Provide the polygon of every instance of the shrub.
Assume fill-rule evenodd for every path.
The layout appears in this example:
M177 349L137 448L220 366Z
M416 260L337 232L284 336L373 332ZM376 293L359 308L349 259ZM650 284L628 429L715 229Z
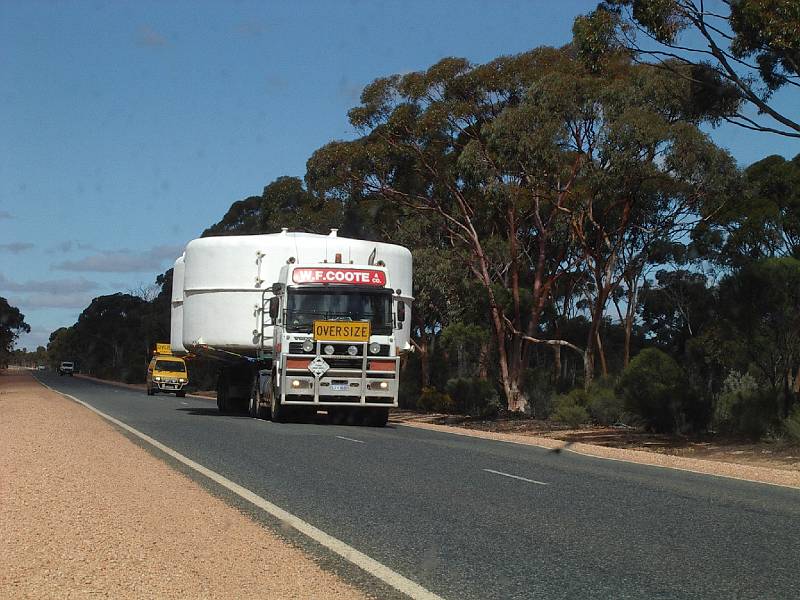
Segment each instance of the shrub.
M583 389L576 389L566 394L560 395L555 399L553 417L556 421L564 424L572 428L576 428L585 423L589 420L589 414L585 405L587 395Z
M500 408L500 404L497 392L490 382L476 378L455 378L448 381L446 387L446 393L452 400L456 412L484 418L496 415Z
M448 394L441 392L435 388L431 387L423 387L417 402L418 409L431 412L439 412L448 413L453 411L454 403Z
M588 391L588 410L593 419L600 425L610 425L620 421L624 412L624 401L616 395L613 389L596 384L592 384Z
M681 406L687 398L687 385L682 372L675 360L665 353L655 348L650 348L642 351L633 359L623 373L618 386L626 410L641 418L646 428L656 432L672 432L676 430L681 420Z
M789 440L794 444L800 445L800 405L797 405L792 411L789 416L783 422L784 429Z
M771 428L775 424L777 411L777 396L772 390L760 387L755 379L750 374L743 374L733 371L726 377L716 403L713 421L714 428L722 433L743 435L753 438L763 437Z

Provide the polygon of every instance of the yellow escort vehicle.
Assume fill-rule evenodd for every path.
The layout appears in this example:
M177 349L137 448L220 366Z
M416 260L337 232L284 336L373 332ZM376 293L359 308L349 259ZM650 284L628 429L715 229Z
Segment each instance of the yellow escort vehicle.
M154 355L148 366L146 380L147 394L151 396L158 392L175 393L177 397L185 397L185 387L188 383L188 375L185 362L182 358L172 355L170 344L157 343Z

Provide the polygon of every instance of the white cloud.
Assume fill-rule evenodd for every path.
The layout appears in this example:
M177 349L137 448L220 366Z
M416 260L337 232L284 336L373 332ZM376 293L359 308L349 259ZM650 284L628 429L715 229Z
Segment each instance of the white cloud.
M56 294L69 294L96 290L99 286L96 282L88 280L82 277L71 279L38 280L21 283L15 282L8 279L0 272L0 290L25 293L28 292L40 292Z
M0 244L0 252L8 252L14 254L18 254L25 251L32 249L34 246L34 244L26 242L11 242L13 243Z
M15 306L18 306L23 313L32 309L50 308L69 309L84 309L89 305L93 297L92 294L83 292L69 293L61 293L49 292L34 293L13 299Z
M52 269L79 272L93 272L122 273L141 272L161 270L167 261L171 262L179 256L183 249L183 245L160 245L139 253L127 249L97 253L80 259L64 261L53 265Z
M55 251L65 253L75 250L95 250L94 246L82 242L70 240L66 240L58 243L50 247L50 251Z

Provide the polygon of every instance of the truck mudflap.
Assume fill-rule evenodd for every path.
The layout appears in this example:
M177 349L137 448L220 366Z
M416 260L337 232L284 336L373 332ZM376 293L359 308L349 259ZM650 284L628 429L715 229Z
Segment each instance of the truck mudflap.
M278 386L282 405L331 406L397 407L399 386L399 357L367 356L365 347L360 356L339 355L286 354L281 359L281 375Z

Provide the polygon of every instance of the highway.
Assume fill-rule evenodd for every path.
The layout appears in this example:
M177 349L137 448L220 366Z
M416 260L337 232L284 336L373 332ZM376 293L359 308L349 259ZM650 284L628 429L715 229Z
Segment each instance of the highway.
M219 416L213 401L160 395L153 397L134 390L40 372L39 379L55 389L70 394L259 495L446 599L620 598L637 599L708 598L731 599L799 598L800 590L800 490L582 456L539 448L391 425L385 429L309 423L278 424L237 416Z

